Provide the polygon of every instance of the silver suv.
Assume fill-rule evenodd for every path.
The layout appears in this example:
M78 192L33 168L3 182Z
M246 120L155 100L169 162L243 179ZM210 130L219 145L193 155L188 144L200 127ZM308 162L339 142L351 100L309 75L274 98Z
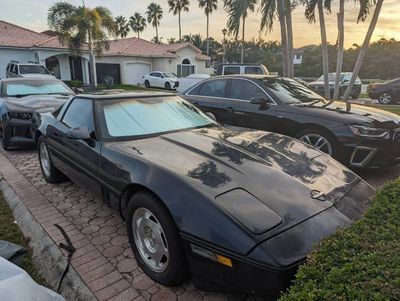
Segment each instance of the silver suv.
M45 66L35 63L20 63L16 61L11 61L7 66L6 73L6 77L8 78L21 77L29 77L44 78L42 79L49 78L55 78L51 73Z

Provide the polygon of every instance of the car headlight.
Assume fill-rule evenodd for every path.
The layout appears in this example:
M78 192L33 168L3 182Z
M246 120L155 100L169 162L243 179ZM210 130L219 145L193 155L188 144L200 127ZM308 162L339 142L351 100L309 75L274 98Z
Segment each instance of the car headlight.
M353 125L349 126L351 130L356 136L369 137L381 138L385 138L389 136L389 131L385 129L371 127L359 125Z

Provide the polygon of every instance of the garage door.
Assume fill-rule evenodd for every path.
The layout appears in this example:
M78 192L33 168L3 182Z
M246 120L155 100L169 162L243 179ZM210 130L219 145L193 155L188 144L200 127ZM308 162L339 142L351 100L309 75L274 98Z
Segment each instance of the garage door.
M126 63L125 74L125 83L128 84L137 85L141 80L142 76L150 72L150 66L149 64L137 63L128 63L127 65Z
M96 63L96 69L97 79L98 83L104 83L104 79L108 76L112 76L114 78L114 82L115 84L119 84L121 83L120 78L120 65L118 64L98 63Z

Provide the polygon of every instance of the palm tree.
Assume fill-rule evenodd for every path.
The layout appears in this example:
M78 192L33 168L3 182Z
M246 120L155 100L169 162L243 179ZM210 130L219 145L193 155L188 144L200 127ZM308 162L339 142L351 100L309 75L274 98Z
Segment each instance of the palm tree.
M244 61L244 52L245 30L245 22L249 11L254 12L255 6L259 0L224 0L224 7L229 16L227 24L229 34L233 34L237 38L239 33L240 27L241 22L242 24L242 33L241 54L241 63L245 62Z
M204 11L206 15L207 19L207 27L206 34L207 44L206 53L208 57L209 55L209 16L213 11L217 9L218 0L199 0L199 6L200 8L204 8Z
M346 100L346 105L348 112L351 108L351 104L347 101L353 89L355 81L358 75L366 55L372 35L375 29L380 13L384 0L370 0L364 8L364 11L360 10L359 17L360 18L360 14L366 16L374 3L376 3L375 11L372 18L366 35L354 68L351 80L347 88L343 98L345 102ZM365 19L365 17L361 17L361 19Z
M160 24L160 20L162 19L163 15L163 11L160 5L154 2L153 2L148 5L146 13L147 17L147 21L154 27L156 28L156 40L158 44L160 41L158 33L158 27Z
M48 22L49 28L57 33L61 42L68 44L70 49L79 52L83 45L87 43L90 55L90 67L92 78L91 82L94 87L97 86L96 69L95 57L94 52L99 55L108 47L109 43L108 37L115 35L116 30L114 20L111 13L107 8L100 6L93 8L89 8L84 6L75 6L65 1L61 1L56 3L50 7L48 15Z
M272 31L274 22L276 17L278 17L280 24L281 33L282 63L282 76L288 76L289 65L288 36L286 21L285 7L283 2L280 0L261 0L260 8L259 9L261 12L261 19L260 30L264 30L268 32Z
M287 35L287 46L288 52L287 50L288 62L288 77L294 77L294 65L293 61L294 57L293 37L292 16L292 9L294 8L294 4L292 4L290 0L286 0L284 4L284 9L286 25Z
M130 30L130 27L125 17L121 16L119 16L115 18L116 34L116 36L120 36L121 38L125 38L128 34Z
M146 20L140 13L136 12L133 16L130 17L129 24L133 32L137 33L137 37L140 38L140 33L143 32L146 27Z
M188 12L189 10L189 0L169 0L168 3L170 8L169 11L174 13L173 14L173 15L177 15L178 13L179 25L179 39L180 43L182 41L181 28L181 11L185 11Z
M324 13L325 8L329 13L331 10L331 0L303 0L302 2L306 4L306 8L305 15L309 22L315 22L316 18L315 13L317 7L320 26L321 42L323 63L324 85L325 96L328 100L330 98L329 77L329 63L328 44L326 30L325 18Z

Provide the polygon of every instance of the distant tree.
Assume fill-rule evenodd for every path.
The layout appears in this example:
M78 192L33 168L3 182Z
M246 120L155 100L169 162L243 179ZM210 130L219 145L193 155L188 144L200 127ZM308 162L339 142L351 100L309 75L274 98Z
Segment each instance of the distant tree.
M146 20L140 13L136 12L133 16L130 17L129 24L133 32L137 33L137 37L140 38L140 33L142 33L146 27Z
M65 1L57 2L49 8L48 17L47 21L50 29L56 32L61 42L68 44L71 50L75 51L79 51L86 42L89 49L90 65L92 80L91 84L97 87L95 52L100 55L104 49L107 49L109 45L109 36L115 36L116 30L114 20L111 13L107 8L100 6L93 8L89 8L85 6L75 6Z
M172 44L176 43L176 38L172 37L168 39L167 38L167 42L168 44Z
M206 15L207 21L207 25L206 34L207 44L206 53L208 57L209 55L209 17L212 12L217 9L218 0L198 0L199 2L199 6L200 8L204 8L204 11Z
M146 13L147 17L147 21L156 29L156 43L159 43L160 41L158 31L158 27L163 16L163 11L160 5L154 2L153 2L148 5Z
M189 4L190 6L189 0L169 0L168 2L170 9L168 10L174 14L172 15L178 15L179 33L179 39L180 43L182 41L181 26L181 12L183 11L188 12L189 10Z
M116 34L117 38L119 35L121 38L125 38L128 34L130 30L130 26L128 22L125 17L121 16L119 16L115 18Z
M241 56L241 63L245 62L244 61L244 56L245 34L245 22L249 11L254 12L256 3L257 4L258 0L224 0L224 7L229 16L227 23L228 30L231 35L232 33L236 39L239 34L240 29L240 25L242 25L242 33Z
M158 44L162 44L163 37L160 37L156 36L152 38L151 41L152 42Z

